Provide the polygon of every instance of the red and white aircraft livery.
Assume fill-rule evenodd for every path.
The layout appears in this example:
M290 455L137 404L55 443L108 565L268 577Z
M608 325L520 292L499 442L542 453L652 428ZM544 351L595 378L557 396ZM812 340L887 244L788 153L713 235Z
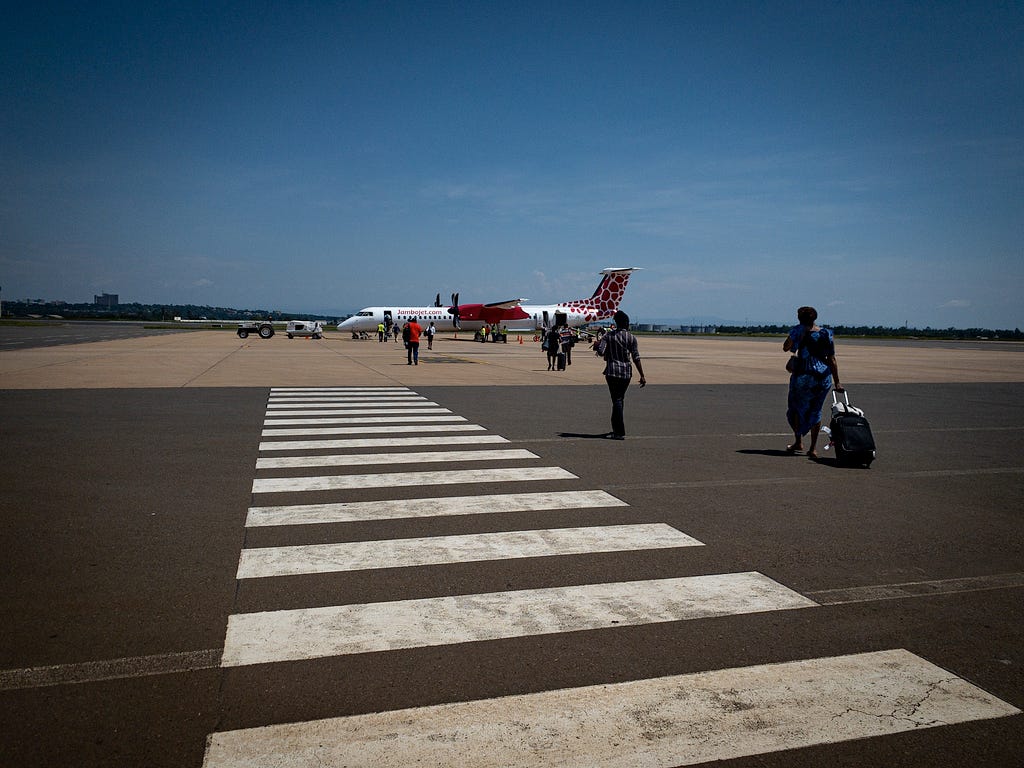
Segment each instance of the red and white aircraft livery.
M456 293L450 306L441 306L439 299L434 306L413 307L391 306L366 307L337 325L340 331L376 333L379 324L404 323L415 317L424 328L432 321L438 330L478 330L485 325L506 327L510 331L524 331L529 332L553 326L556 314L565 315L567 325L576 327L610 318L618 308L632 272L640 268L608 268L601 271L602 279L592 296L550 305L523 305L524 298L486 304L460 304Z

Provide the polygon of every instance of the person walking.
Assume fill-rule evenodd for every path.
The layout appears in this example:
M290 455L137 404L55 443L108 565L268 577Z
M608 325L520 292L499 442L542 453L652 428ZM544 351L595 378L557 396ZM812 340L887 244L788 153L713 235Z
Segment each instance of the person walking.
M557 370L557 358L559 351L559 336L556 328L549 328L545 333L545 340L544 345L546 350L548 362L548 371Z
M428 344L428 350L432 350L432 346L435 334L436 334L436 328L434 322L432 321L424 332L427 338Z
M378 339L379 343L385 341L385 337L386 329L385 323L381 322L377 326L378 335Z
M596 354L604 359L606 363L604 373L612 402L612 412L611 416L612 432L605 434L607 438L621 440L625 439L624 410L624 398L632 377L632 365L635 365L639 376L639 385L642 389L647 384L640 358L636 337L629 332L629 316L619 309L613 316L616 328L603 335L594 345Z
M563 325L559 330L559 339L561 351L565 356L567 366L572 364L571 357L572 349L576 343L576 338L571 328L567 325Z
M412 317L407 325L409 336L407 344L407 354L408 364L413 365L418 365L418 355L420 342L419 340L423 331L422 327L418 324L416 317Z
M833 331L817 326L817 312L813 307L805 306L797 310L798 325L792 328L783 346L783 351L793 353L785 368L791 373L789 387L786 418L795 436L794 442L785 448L789 454L803 453L802 437L809 432L811 436L810 445L807 455L812 460L817 459L816 447L821 425L821 411L828 392L834 387L837 392L845 391L840 383L838 366L835 355Z

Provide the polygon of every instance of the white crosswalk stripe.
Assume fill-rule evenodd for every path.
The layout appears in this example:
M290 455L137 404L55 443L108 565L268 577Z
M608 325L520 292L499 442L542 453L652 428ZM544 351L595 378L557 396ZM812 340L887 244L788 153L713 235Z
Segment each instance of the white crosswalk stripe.
M378 426L359 428L339 428L338 434L397 434L414 432L419 433L460 433L485 431L482 426L470 424L446 424L444 425L412 425ZM351 447L346 440L295 440L265 441L260 443L259 448L260 452L340 448Z
M280 399L302 399L322 397L335 397L339 398L352 397L374 397L378 398L399 397L414 398L423 396L407 389L400 389L389 391L373 391L369 390L355 391L329 391L331 390L300 392L272 392L269 397L270 402Z
M256 478L253 483L252 493L268 493L343 490L352 489L443 485L517 482L578 479L575 475L557 467L540 467L540 468L432 471L423 471L388 473L288 478Z
M813 607L817 604L758 573L728 574L502 592L355 605L334 606L233 615L229 619L222 665L234 666L509 638L750 613Z
M268 413L273 413L280 410L291 409L300 411L327 408L345 409L372 406L379 408L398 409L438 405L424 397L408 399L357 399L335 400L323 402L297 402L293 400L267 403Z
M410 422L462 422L466 421L465 417L450 414L446 409L438 409L438 415L432 416L419 416L399 415L354 417L315 418L301 419L297 418L289 419L268 419L264 421L265 426L278 426L320 424L380 424Z
M300 408L308 407L326 403L343 405L348 404L364 405L377 403L388 405L394 404L407 405L422 403L429 399L422 396L396 394L389 396L332 396L328 395L318 396L290 397L272 397L268 402L268 408L275 408L290 404Z
M337 387L275 387L270 390L270 396L295 394L318 393L324 392L329 393L357 393L384 394L390 392L407 393L412 392L407 387L401 386L386 387L366 386L362 387L356 386L348 387L341 386Z
M381 415L399 416L404 415L451 414L451 410L441 407L424 407L418 406L399 409L392 407L375 407L369 408L360 406L319 408L308 410L291 409L287 410L277 410L267 414L272 417L334 416Z
M435 435L412 437L356 438L339 439L331 441L331 448L339 449L360 448L398 448L418 446L484 445L507 444L508 440L498 435L464 434L457 435ZM257 469L259 467L262 460L258 460ZM273 448L266 451L281 449Z
M637 768L670 768L972 721L1014 715L1020 711L906 650L894 650L729 669L603 685L247 729L212 735L204 764L208 768L238 768L255 765L297 768L308 766L391 766L400 755L402 764L481 768L497 766Z
M256 470L312 467L351 466L382 464L457 462L538 459L538 455L523 449L498 449L500 450L446 451L428 451L414 452L290 457L268 458L257 459Z
M694 546L702 546L700 542L665 524L639 524L492 533L391 540L243 549L237 573L237 579L331 572L521 558Z
M406 518L488 514L527 511L547 511L626 506L624 502L605 492L592 491L535 492L531 493L439 497L361 502L349 502L303 505L260 506L249 508L246 526L253 527L340 523Z
M446 766L682 766L1015 714L1020 711L906 650L895 649L525 694L215 733L209 739L204 765L211 768L273 764L288 767L415 764ZM482 492L488 483L572 482L580 478L561 467L507 466L354 474L326 472L359 465L535 461L541 457L527 450L492 447L510 441L466 420L404 387L302 387L271 390L259 451L256 472L315 469L316 476L254 478L252 494L334 493L325 503L287 503L249 507L246 528L279 530L289 545L244 547L239 557L237 579L252 591L283 577L319 578L371 569L441 568L462 563L488 564L526 558L566 558L601 553L641 557L643 552L704 547L702 542L664 523L644 522L347 541L301 543L302 532L325 524L372 523L420 519L420 527L463 516L628 507L605 490L567 490L433 496L430 489L467 484ZM358 603L236 613L229 617L221 666L258 669L281 662L300 663L364 653L407 653L412 649L779 611L817 610L817 602L756 571L750 571ZM420 498L346 501L345 492L404 487L424 488ZM306 451L362 449L380 452L303 456ZM404 450L464 446L455 450Z

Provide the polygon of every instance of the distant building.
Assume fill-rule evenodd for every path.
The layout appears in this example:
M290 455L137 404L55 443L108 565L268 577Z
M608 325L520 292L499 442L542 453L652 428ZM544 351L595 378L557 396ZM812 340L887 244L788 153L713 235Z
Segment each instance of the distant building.
M100 295L94 295L94 305L101 306L108 308L113 308L119 305L119 295L104 293Z

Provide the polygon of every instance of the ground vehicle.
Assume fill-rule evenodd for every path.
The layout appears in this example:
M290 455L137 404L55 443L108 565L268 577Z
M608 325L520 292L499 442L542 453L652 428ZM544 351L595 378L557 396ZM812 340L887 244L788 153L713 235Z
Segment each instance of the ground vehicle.
M257 333L262 339L268 339L272 337L275 332L272 324L268 321L245 321L238 324L237 334L240 338L244 339L248 337L249 333Z
M301 320L290 320L285 331L289 339L299 336L311 337L314 339L320 339L323 335L323 327L321 321Z

